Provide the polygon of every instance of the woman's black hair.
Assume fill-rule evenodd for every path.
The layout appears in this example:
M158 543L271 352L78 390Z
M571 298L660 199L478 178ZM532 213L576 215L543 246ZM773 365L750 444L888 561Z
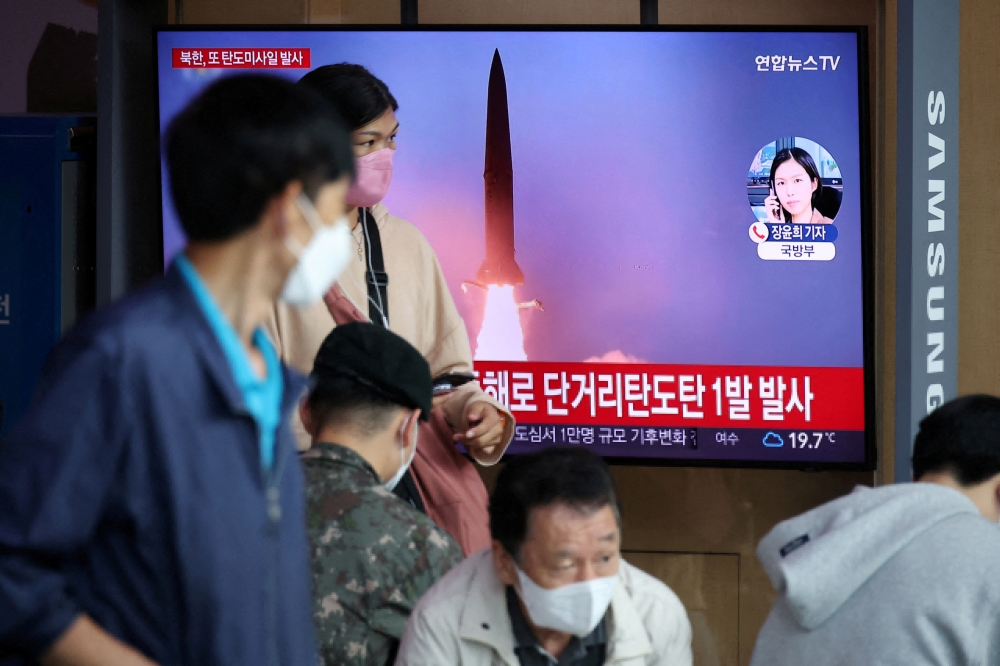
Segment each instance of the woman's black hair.
M390 108L394 111L398 110L398 105L385 83L376 77L361 65L344 63L322 66L308 73L298 82L318 92L331 103L348 126L353 130L364 126L380 117Z
M811 155L802 148L792 147L779 150L772 162L769 177L769 188L776 193L775 184L775 175L779 166L785 162L794 159L807 173L811 181L817 181L817 189L812 193L811 206L815 210L822 196L823 186L817 167ZM786 222L790 222L790 214L781 206L782 215Z

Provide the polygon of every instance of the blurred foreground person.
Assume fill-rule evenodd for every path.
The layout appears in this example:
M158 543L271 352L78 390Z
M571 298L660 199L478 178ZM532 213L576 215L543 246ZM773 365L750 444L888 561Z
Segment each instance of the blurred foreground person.
M313 437L313 447L303 455L307 488L308 534L313 565L314 614L323 662L328 666L392 664L408 617L420 597L443 575L462 559L461 549L445 531L392 492L416 454L418 425L431 412L432 386L429 365L415 348L389 330L367 323L351 323L336 327L327 337L317 355L310 381L312 389L301 410L302 422Z
M938 408L921 422L913 449L913 474L917 482L873 489L860 487L850 494L778 525L760 544L756 553L780 595L757 640L752 664L762 666L807 663L811 666L881 664L898 666L1000 664L1000 477L1000 399L982 394L956 399Z
M232 76L211 85L172 121L165 146L173 199L190 244L161 280L91 315L54 351L31 411L0 447L0 649L22 663L85 666L149 665L315 666L317 656L311 615L302 474L288 422L303 382L285 370L260 327L278 298L304 305L320 299L348 255L350 238L341 216L354 165L346 131L321 98L284 80L261 76Z
M473 666L594 666L605 664L628 666L692 666L691 627L682 603L666 585L620 559L620 509L610 470L599 456L583 448L554 447L509 461L499 475L489 505L492 548L473 555L438 582L421 600L408 622L396 664L404 666L450 665Z

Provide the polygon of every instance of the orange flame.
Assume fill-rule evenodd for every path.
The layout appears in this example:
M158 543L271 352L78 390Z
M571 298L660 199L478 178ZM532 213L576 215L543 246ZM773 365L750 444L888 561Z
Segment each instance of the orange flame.
M487 293L483 323L478 336L475 360L504 361L526 361L523 332L520 320L519 307L515 300L513 286L505 285L489 285Z

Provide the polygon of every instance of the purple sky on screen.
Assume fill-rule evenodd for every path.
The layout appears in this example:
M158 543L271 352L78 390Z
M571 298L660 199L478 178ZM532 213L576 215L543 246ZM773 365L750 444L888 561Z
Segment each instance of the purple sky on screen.
M432 32L201 32L160 34L159 64L162 126L216 74L170 69L170 47L311 47L313 66L345 61L362 63L387 83L400 104L401 129L393 183L386 201L390 211L420 227L435 248L457 304L474 339L483 309L481 293L462 294L459 283L474 278L484 255L483 167L487 85L493 50L499 47L507 79L513 159L517 260L526 277L517 297L542 300L546 312L524 311L526 349L530 360L575 361L617 350L650 362L861 367L863 358L860 175L856 49L854 33ZM838 218L837 257L831 262L764 262L746 232L754 219L746 200L746 169L761 146L782 136L802 136L818 142L835 155L844 178L844 199ZM836 71L758 72L753 58L765 54L799 57L841 56ZM165 253L169 256L184 243L165 195ZM302 70L278 70L278 74L298 78Z

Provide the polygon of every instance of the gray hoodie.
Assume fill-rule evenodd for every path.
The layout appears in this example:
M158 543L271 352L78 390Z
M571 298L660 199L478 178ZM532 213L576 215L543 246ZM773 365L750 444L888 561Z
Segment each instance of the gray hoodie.
M906 665L1000 665L1000 528L982 517L973 503L959 491L928 483L911 483L873 489L858 487L854 492L776 526L761 542L756 552L779 596L758 638L750 666L779 666L797 664L812 666Z

